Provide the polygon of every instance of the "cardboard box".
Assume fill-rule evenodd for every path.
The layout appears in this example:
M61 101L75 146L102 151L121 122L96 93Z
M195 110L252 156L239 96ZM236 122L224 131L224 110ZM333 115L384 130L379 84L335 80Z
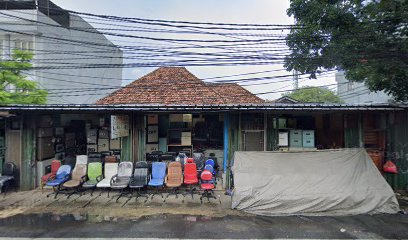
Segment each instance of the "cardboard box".
M110 151L109 150L109 139L98 139L98 152Z
M111 138L109 136L109 131L107 130L99 130L99 134L98 135L100 139L107 139Z
M96 129L88 129L86 132L87 139L87 143L90 144L96 144L97 142L97 136L98 130Z
M158 122L158 115L156 114L149 114L151 115L147 115L147 124L150 125L154 125L158 124L159 120Z
M170 114L169 117L169 121L172 122L183 122L183 114Z
M121 148L121 139L119 138L115 138L117 139L110 139L110 144L109 146L110 150L120 150Z
M185 137L181 137L181 145L191 145L191 136L187 137L189 136Z
M145 147L145 151L146 153L150 153L154 151L158 151L159 149L159 148L158 144L146 144Z
M99 151L98 150L98 145L96 144L88 144L87 147L87 153L91 153Z

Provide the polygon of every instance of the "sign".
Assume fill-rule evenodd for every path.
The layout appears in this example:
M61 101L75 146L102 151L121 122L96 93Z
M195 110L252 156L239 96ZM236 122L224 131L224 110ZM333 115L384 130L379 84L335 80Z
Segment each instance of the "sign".
M156 125L152 126L148 126L147 137L147 142L150 143L155 143L159 141L158 138L158 126Z
M120 137L124 137L129 135L129 117L126 115L111 115L111 139L119 138Z

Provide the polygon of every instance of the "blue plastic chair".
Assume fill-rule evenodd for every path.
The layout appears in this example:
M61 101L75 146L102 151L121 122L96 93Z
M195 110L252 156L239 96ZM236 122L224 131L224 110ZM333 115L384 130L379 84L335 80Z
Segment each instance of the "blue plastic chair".
M166 174L166 163L162 162L153 162L152 167L151 179L150 180L148 184L148 186L155 187L157 190L157 191L152 194L151 198L153 199L154 195L159 193L158 190L158 188L164 186L164 181ZM163 199L163 197L162 193L159 194L161 195Z
M58 170L54 179L50 181L49 181L45 184L48 186L54 187L53 188L55 194L54 198L56 198L60 190L60 186L64 183L70 179L71 170L72 170L71 166L69 165L62 165ZM46 196L49 197L50 194Z
M213 170L209 172L212 172L213 175L216 175L216 170L214 166L215 166L215 163L213 159L207 159L205 163L205 165L209 165L212 166Z
M205 165L204 170L206 170L212 173L213 175L214 170L213 166L210 165L210 164L206 164L208 165Z

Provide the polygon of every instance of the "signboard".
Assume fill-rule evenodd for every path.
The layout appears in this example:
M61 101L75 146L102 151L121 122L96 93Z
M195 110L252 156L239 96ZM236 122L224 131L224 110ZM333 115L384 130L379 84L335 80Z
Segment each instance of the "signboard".
M129 117L126 115L111 115L111 139L119 138L120 137L124 137L129 135Z
M147 142L150 143L154 143L158 142L159 138L158 140L158 126L156 125L152 125L154 126L148 126L147 137Z

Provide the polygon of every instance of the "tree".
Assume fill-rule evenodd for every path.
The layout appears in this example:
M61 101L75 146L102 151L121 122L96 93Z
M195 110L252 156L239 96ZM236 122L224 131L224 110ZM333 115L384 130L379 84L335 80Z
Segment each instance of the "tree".
M284 94L284 95L299 101L302 102L315 102L334 103L340 103L342 102L340 98L332 91L328 89L320 87L314 87L306 86L299 89L295 90L290 93Z
M285 58L285 67L290 71L295 69L302 73L310 74L310 78L316 78L316 74L328 69L341 69L345 71L346 78L352 81L364 82L370 90L375 91L384 90L387 94L392 94L397 101L408 101L408 1L394 0L385 1L337 0L328 0L324 1L318 0L291 0L290 8L286 11L289 16L294 16L296 23L286 40L292 53Z
M47 96L47 91L38 89L37 83L27 79L27 78L22 72L32 69L31 61L33 57L33 54L27 51L15 50L12 55L12 60L0 61L0 82L1 86L0 93L0 104L45 104Z

